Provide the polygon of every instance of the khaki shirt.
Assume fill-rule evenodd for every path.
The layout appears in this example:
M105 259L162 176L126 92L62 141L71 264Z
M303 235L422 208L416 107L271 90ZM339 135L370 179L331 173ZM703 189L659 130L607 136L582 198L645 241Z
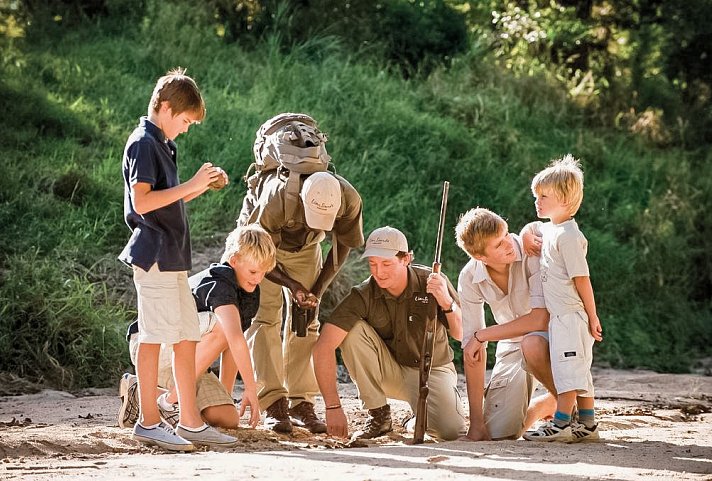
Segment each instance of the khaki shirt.
M296 200L300 204L295 210L294 218L288 219L285 211L286 179L275 175L266 179L260 190L257 200L249 194L244 200L242 210L238 219L238 225L244 225L257 222L270 234L276 247L281 250L289 252L297 252L305 247L322 241L325 237L325 232L321 230L315 230L309 227L306 223L301 197ZM364 244L362 213L362 200L355 188L341 176L335 175L341 186L341 204L333 228L331 232L336 234L338 242L350 248L357 248Z
M590 275L586 258L588 242L579 229L575 220L572 219L557 225L550 222L542 224L541 228L542 236L541 277L546 305L552 317L585 310L583 303L573 282L573 277L586 277Z
M458 291L461 301L463 329L463 348L477 330L485 328L484 303L489 305L496 323L502 325L528 313L535 308L545 308L540 272L539 257L528 257L523 251L522 242L519 236L512 234L515 246L516 260L509 265L508 290L507 295L495 284L483 262L472 258L461 271L458 282ZM498 341L497 353L500 354L512 348L509 344L521 342L522 337Z
M435 300L428 297L426 290L427 278L431 272L430 268L418 264L408 267L408 283L404 292L397 298L380 288L372 277L352 289L333 311L330 319L326 321L348 332L360 319L371 325L385 343L397 362L402 366L419 367L420 355L429 309L429 303ZM432 366L440 366L450 363L453 359L453 352L448 343L447 321L442 309L438 306L435 339ZM459 302L456 292L448 279L447 284L451 296Z

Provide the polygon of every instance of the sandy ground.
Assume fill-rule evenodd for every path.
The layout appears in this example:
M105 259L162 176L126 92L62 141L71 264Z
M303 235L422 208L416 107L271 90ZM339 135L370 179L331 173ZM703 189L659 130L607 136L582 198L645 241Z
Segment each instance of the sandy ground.
M596 369L594 374L602 432L600 442L583 444L552 444L524 441L427 443L415 446L409 444L410 436L399 427L392 433L361 447L348 447L341 441L297 428L291 435L280 435L264 430L241 429L235 432L241 444L228 452L203 451L187 454L173 454L142 446L130 439L130 431L118 428L115 420L119 404L116 389L94 389L79 393L45 390L31 394L0 397L0 480L121 479L127 478L184 480L199 478L211 480L250 479L408 480L431 479L542 480L623 480L646 479L673 480L712 480L712 376L658 374L647 371L623 371ZM354 384L341 384L340 388L353 430L365 418L359 407ZM407 404L393 401L394 421L401 421L409 415ZM323 404L319 398L316 411L323 415Z

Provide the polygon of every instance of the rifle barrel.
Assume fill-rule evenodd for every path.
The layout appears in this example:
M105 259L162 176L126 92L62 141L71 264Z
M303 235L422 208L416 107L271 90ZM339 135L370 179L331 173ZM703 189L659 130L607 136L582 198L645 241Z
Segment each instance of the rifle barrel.
M434 264L440 264L441 258L441 253L446 217L447 202L449 190L449 182L444 180L443 185L443 192L442 196L438 232L436 242L435 254L434 259Z

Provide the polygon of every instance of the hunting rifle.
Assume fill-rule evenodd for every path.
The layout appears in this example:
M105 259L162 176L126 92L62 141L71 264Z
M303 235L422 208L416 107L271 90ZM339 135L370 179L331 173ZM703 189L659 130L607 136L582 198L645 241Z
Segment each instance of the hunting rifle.
M433 296L429 295L430 308L425 323L425 329L421 351L419 378L419 396L417 404L413 443L418 444L423 443L427 424L427 397L429 393L428 382L431 370L437 319L437 302ZM440 215L432 273L440 273L442 243L444 232L449 182L444 180Z

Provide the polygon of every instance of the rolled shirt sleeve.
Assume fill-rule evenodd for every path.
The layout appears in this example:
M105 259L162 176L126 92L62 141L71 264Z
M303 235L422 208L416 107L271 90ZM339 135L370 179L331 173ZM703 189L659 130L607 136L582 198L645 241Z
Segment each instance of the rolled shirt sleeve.
M458 281L458 292L462 314L463 334L461 345L463 347L467 344L477 330L485 328L484 303L484 299L477 285L472 278L471 271L468 264L461 272Z

